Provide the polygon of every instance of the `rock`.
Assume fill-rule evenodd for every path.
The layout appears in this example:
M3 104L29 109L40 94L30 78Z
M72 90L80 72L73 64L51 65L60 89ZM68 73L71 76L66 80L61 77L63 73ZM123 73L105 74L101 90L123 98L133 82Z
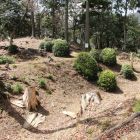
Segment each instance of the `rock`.
M69 116L73 118L77 118L78 117L78 113L73 112L69 111L62 111L62 113Z

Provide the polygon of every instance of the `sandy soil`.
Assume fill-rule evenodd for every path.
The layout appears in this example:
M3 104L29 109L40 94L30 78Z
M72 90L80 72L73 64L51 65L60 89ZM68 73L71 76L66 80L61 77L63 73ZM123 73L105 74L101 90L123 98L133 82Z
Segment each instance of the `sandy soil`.
M88 82L72 68L72 63L78 52L74 51L76 47L72 46L71 51L71 58L64 58L54 57L52 53L48 53L43 57L39 56L38 53L34 54L33 57L26 59L17 58L17 60L14 64L10 64L11 70L5 71L11 77L15 74L18 78L17 80L7 79L3 83L10 83L13 88L16 82L20 82L22 84L24 91L27 86L31 85L35 85L37 90L39 93L39 97L41 104L38 108L38 112L46 116L46 120L37 127L36 128L32 127L28 129L24 129L22 126L27 116L30 112L26 109L23 109L13 105L8 100L3 103L1 100L0 105L0 140L44 140L42 139L51 140L92 140L111 127L127 118L133 113L132 107L134 106L136 99L140 92L140 87L139 89L140 81L140 59L136 58L134 60L135 78L130 80L124 79L120 73L120 69L122 64L130 63L128 58L122 57L125 55L118 51L117 60L117 65L113 67L107 67L101 64L100 65L105 69L109 69L113 71L116 75L118 88L115 92L105 92L99 89L95 81ZM87 92L91 90L98 90L100 93L103 99L100 105L95 104L94 106L90 105L87 109L85 113L78 119L73 119L61 113L65 110L75 112L79 111L80 107L80 95ZM112 133L112 135L106 136L106 135L101 138L103 140L120 140L138 139L140 136L140 127L136 130L140 118L137 118L126 126L124 126L120 129ZM14 39L13 43L21 47L28 49L29 48L35 48L38 52L38 45L43 40L39 39L32 39L27 37L23 38ZM46 89L39 88L38 83L38 77L44 77L47 83L46 85ZM9 91L5 91L9 94L10 99L15 97L22 96L23 93L16 95ZM15 57L7 54L7 50L0 49L0 54L4 56ZM47 55L49 55L55 60L49 64L48 60ZM5 42L0 42L0 46L7 46L9 41L3 41ZM51 90L52 94L50 95L46 94L47 90ZM23 78L27 79L27 84L23 83ZM47 78L49 74L53 75L52 79ZM0 73L5 72L0 68ZM17 68L13 68L13 65L17 65ZM2 64L1 68L5 66Z

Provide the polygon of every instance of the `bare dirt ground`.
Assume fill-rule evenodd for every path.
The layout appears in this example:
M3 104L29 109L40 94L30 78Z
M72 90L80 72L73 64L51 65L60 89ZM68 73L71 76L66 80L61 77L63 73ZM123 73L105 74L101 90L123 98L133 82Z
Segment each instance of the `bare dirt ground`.
M106 130L121 122L129 117L133 112L133 107L135 103L136 99L140 92L140 59L136 58L134 60L135 78L130 80L124 78L120 75L120 71L121 65L128 63L129 65L129 59L126 54L118 51L117 60L117 65L113 67L107 67L101 64L104 69L109 69L113 71L116 75L118 88L115 92L105 92L99 89L95 81L87 81L73 69L72 64L74 59L78 53L76 47L72 45L71 50L71 57L65 58L54 57L52 53L47 53L45 57L40 56L36 52L35 57L31 57L27 59L20 58L16 57L16 61L14 64L10 64L11 70L6 71L7 74L11 77L15 75L19 78L16 80L8 79L3 82L10 83L13 87L16 82L20 82L24 88L30 85L35 85L37 90L39 93L39 97L41 104L38 108L38 112L46 116L46 120L37 127L36 128L32 127L28 129L24 129L22 126L27 116L30 112L26 109L20 108L10 103L8 99L4 102L6 103L0 102L0 140L44 140L42 139L51 140L92 140L97 137ZM84 114L78 119L73 119L61 113L65 110L75 112L79 111L80 107L80 98L81 94L91 90L98 90L100 93L103 99L100 105L90 105ZM130 123L113 132L109 135L102 136L101 140L131 140L129 139L139 140L140 134L140 125L139 123L140 119L139 117ZM38 52L38 45L43 40L37 39L32 39L27 37L23 38L14 39L13 45L15 44L22 48L35 48ZM42 89L38 87L38 77L44 77L47 82L46 89ZM15 57L7 54L7 50L0 49L0 55L12 57ZM24 93L16 95L11 92L5 91L9 94L10 98L11 99L22 95ZM55 60L49 64L48 60L47 55L49 55ZM7 46L9 41L3 41L5 42L0 42L0 46ZM47 78L49 74L53 75L52 79ZM22 79L27 78L27 83L25 84ZM50 95L46 94L48 90L52 92ZM0 69L0 74L6 72ZM17 65L17 68L13 68L13 65ZM4 67L2 64L0 68Z

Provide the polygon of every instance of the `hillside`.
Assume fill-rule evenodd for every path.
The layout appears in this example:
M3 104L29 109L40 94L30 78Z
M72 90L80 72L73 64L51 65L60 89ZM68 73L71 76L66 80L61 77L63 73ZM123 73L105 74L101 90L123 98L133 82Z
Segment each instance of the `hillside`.
M52 53L46 53L43 57L39 55L38 50L38 45L43 40L39 39L34 39L28 38L22 38L14 39L13 43L19 46L24 53L29 53L30 48L35 49L35 53L26 59L24 55L20 56L12 56L7 54L7 51L2 48L0 50L0 55L4 56L15 57L17 61L13 64L9 64L11 69L6 71L2 69L5 65L0 65L0 73L6 72L12 78L14 74L18 77L16 80L10 79L6 79L2 82L6 83L10 83L13 87L16 82L20 82L24 88L30 85L35 85L38 92L41 104L38 108L38 112L46 116L46 120L37 127L31 127L28 129L24 129L22 126L28 114L30 114L27 109L24 109L11 104L8 99L4 102L0 100L0 140L16 140L41 140L45 139L50 140L92 140L106 130L121 122L129 117L133 112L132 108L136 102L136 98L140 93L140 87L139 89L140 81L140 58L135 58L134 60L135 78L130 80L124 78L120 75L120 71L121 65L129 63L129 58L127 53L117 52L117 65L113 67L107 67L100 63L103 69L109 69L113 71L116 75L118 88L115 92L105 92L99 89L95 81L87 81L79 74L73 69L72 65L73 61L79 52L78 48L74 46L71 47L71 56L68 58L64 58L54 57ZM103 99L100 105L90 105L84 114L78 119L73 119L61 113L65 110L69 111L76 112L80 109L80 100L81 94L85 93L92 90L98 90L100 93ZM113 140L117 139L126 140L133 139L138 140L140 136L140 117L138 117L126 125L107 136L105 135L100 139L105 140ZM38 87L38 77L44 77L47 83L46 85L46 89L42 89ZM9 91L4 91L9 95L10 99L19 97L23 94L16 94L16 95ZM4 42L0 42L0 46L7 46L9 42L5 41ZM49 63L48 55L52 57L55 60ZM53 78L50 79L48 75L53 75ZM49 90L53 94L46 94ZM27 84L23 80L23 78L27 80ZM17 65L16 69L13 65Z

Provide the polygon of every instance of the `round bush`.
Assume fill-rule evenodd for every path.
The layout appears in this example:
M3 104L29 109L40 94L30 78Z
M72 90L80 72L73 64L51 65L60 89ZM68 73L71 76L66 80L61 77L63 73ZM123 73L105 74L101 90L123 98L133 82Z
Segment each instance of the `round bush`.
M53 40L50 38L46 37L43 39L45 42Z
M54 43L64 41L64 40L60 39L56 39L54 42ZM65 41L66 41L67 40L65 40Z
M39 47L39 49L44 49L44 47L45 41L41 41L43 42L40 42Z
M44 45L44 50L50 52L52 52L52 48L54 44L54 42L52 41L47 41L49 42L45 42Z
M93 48L90 52L90 56L92 56L98 63L99 59L100 53L98 50L94 49Z
M112 71L108 70L104 70L106 71L102 71L99 76L98 79L98 81L97 82L101 90L102 89L105 91L111 91L115 89L117 84L116 83L116 76L115 75Z
M8 49L9 53L14 54L18 52L18 46L14 45L12 45L8 47Z
M97 78L98 66L96 60L90 56L87 52L82 52L81 54L80 52L75 60L74 59L73 66L77 72L81 73L85 79L90 80L96 79Z
M56 41L52 48L52 53L53 51L54 56L61 57L66 57L70 55L70 52L69 45L66 40L60 40L60 39Z
M133 70L131 66L128 64L126 64L121 67L121 72L124 78L131 78L133 74Z
M100 55L100 57L101 61L107 65L115 65L116 63L116 54L114 49L108 48L104 48L106 49L103 49Z

